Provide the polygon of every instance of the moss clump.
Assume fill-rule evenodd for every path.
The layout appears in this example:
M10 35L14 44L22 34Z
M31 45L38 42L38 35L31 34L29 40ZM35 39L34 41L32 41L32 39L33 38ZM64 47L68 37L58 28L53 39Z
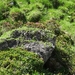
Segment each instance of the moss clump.
M52 2L51 4L50 0L43 0L39 1L44 5L45 8L51 8L52 6Z
M28 73L31 75L34 71L35 73L35 69L38 73L42 68L43 67L43 63L42 59L39 58L36 54L28 52L25 50L19 49L21 48L15 48L17 49L12 49L4 51L0 51L0 74L3 75L8 75L6 74L13 75L22 75L22 74L26 75Z
M0 20L3 20L8 17L9 13L9 7L7 7L3 2L1 3L0 4Z
M64 66L67 71L65 72L69 71L67 72L70 73L68 72L73 73L72 71L74 71L70 69L72 69L74 65L72 64L73 54L73 50L72 52L71 48L73 44L73 42L70 36L69 35L64 33L64 34L61 35L57 37L56 42L55 56L58 61ZM75 63L75 60L74 61Z
M40 19L42 15L41 12L37 10L33 10L32 12L31 10L29 17L28 15L28 20L31 22L38 22Z
M22 21L24 24L26 21L26 17L23 12L20 12L22 11L18 8L13 8L10 12L10 16L13 20L14 21L19 22L17 21Z
M59 25L56 21L57 20L52 19L46 22L46 27L47 29L52 31L54 34L58 36L58 35L62 34L62 30L61 32Z

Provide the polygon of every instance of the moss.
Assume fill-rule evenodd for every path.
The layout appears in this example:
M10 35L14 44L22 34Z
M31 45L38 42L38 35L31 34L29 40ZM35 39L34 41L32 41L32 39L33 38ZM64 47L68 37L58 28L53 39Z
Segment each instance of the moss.
M40 20L41 16L42 15L40 11L36 10L32 11L31 10L29 17L28 15L28 20L31 22L38 22Z
M52 2L51 4L50 0L43 0L39 1L44 5L45 8L51 8L52 6Z
M75 0L4 0L0 0L0 33L1 31L0 39L1 39L0 41L2 41L2 39L5 39L10 38L10 34L13 32L9 31L9 30L17 28L19 29L16 29L22 31L20 30L30 31L32 32L33 31L35 32L39 30L39 28L44 30L45 29L50 30L48 31L52 31L51 35L48 32L47 37L51 37L51 36L56 35L57 36L56 45L56 53L57 51L56 55L59 60L62 60L63 64L64 62L68 62L65 64L70 64L72 67L70 71L73 72L75 71L74 66L75 68L74 64L75 60L74 58L75 54L74 55L75 51L75 48L73 44L75 43L69 38L73 38L74 42L75 40L75 15L74 17L75 10L74 12L75 6ZM51 19L52 18L56 20L54 21L57 21L60 25L60 27L62 28L60 29L58 24L54 22L49 22L51 23L44 24L44 22ZM36 24L34 23L30 23L29 22L28 27L24 27L23 25L28 26L23 23L26 23L28 21L37 22ZM70 37L64 33L66 31L70 33L68 34L71 34L71 37ZM10 65L9 61L7 61L6 65ZM42 38L40 39L46 40L46 37ZM20 71L16 70L16 73L19 74L19 72ZM40 24L40 22L43 22L43 25ZM71 46L72 44L73 48L71 50ZM4 68L1 68L1 72L3 69ZM60 31L62 30L64 30L64 32ZM1 73L0 75L2 75L2 72ZM41 73L36 74L38 75ZM4 69L4 70L8 71L5 69ZM11 69L10 72L12 71ZM39 20L39 24L38 22ZM17 37L16 39L18 39ZM35 41L34 39L33 41ZM6 75L8 75L7 73ZM10 75L12 75L11 73ZM60 73L59 75L61 75ZM21 27L23 28L20 28ZM7 32L8 31L10 32ZM4 72L3 74L4 75Z
M0 20L3 20L7 18L9 14L9 7L7 7L7 5L2 2L0 4Z
M43 66L43 62L36 54L28 52L25 50L19 49L21 48L15 48L17 49L12 49L5 51L0 51L0 73L6 75L8 74L11 75L15 74L13 75L19 74L17 75L24 74L28 74L26 73L32 74L32 72L36 70L37 72L41 70Z
M7 0L6 2L8 7L10 7L10 8L15 6L16 7L20 8L19 7L19 6L17 2L15 1L17 0Z
M63 65L64 65L64 67L69 71L67 72L73 73L71 69L75 69L72 67L74 66L72 62L73 56L73 51L71 50L72 46L73 45L72 40L70 36L66 34L64 34L59 36L58 36L56 40L56 44L55 55L57 56L55 56L58 61ZM74 59L73 63L75 61Z
M0 39L5 39L10 38L10 35L12 31L9 31L7 32L2 35L1 35Z
M53 1L49 0L52 2L53 8L57 9L59 6L63 6L64 2L60 0L51 0Z
M46 29L44 31L43 29L39 29L39 28L32 28L32 27L29 28L30 27L24 26L20 28L14 29L13 30L9 30L9 31L3 33L0 38L0 41L1 39L8 39L8 38L11 39L11 38L15 30L19 32L25 31L27 33L28 32L31 34L29 37L31 37L31 40L34 40L35 41L37 40L38 37L37 34L39 33L41 35L39 36L40 38L39 38L39 41L48 42L50 37L50 39L53 39L55 37L56 37L55 34L51 31ZM19 35L19 36L16 38L15 39L18 39L24 41L25 39L24 38L26 37L22 36L22 34ZM44 33L43 35L42 33ZM19 34L17 33L17 34ZM15 34L16 35L16 34ZM32 36L32 37L31 36Z
M60 28L60 25L55 21L57 20L52 19L46 22L46 26L47 30L50 30L51 31L57 36L61 34L62 34L62 32Z
M12 10L10 12L10 16L14 22L15 21L18 22L19 21L23 21L21 22L26 23L27 19L26 21L26 17L24 13L22 12L21 11L19 8L12 8Z

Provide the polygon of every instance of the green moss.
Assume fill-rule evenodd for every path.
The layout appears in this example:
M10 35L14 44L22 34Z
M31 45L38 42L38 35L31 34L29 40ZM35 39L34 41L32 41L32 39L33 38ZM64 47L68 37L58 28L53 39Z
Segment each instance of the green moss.
M40 19L42 15L40 11L36 10L32 11L31 10L29 17L28 15L28 20L31 22L38 22Z
M17 49L12 49L5 51L0 51L0 73L5 75L9 74L10 75L14 75L12 74L17 75L18 74L19 75L24 74L28 74L26 73L32 74L32 72L36 70L37 72L41 70L43 66L43 62L42 59L41 59L36 55L33 53L28 52L25 50L19 49L21 48L15 48Z
M8 7L11 7L9 8L14 7L18 7L19 9L19 6L16 0L7 0L6 2Z
M71 39L72 38L74 42L75 40L75 15L74 17L75 10L74 12L75 6L75 0L4 0L0 0L0 33L1 31L0 39L4 39L10 38L10 34L15 30L16 29L14 28L19 28L16 30L19 30L32 31L30 32L34 31L34 32L39 30L39 27L41 27L40 23L38 28L37 29L35 25L35 28L34 25L34 23L32 27L34 27L34 28L28 28L31 27L31 26L25 27L22 25L28 21L36 22L40 21L38 22L42 22L44 23L46 21L51 19L52 18L56 20L60 25L61 29L67 32L71 35ZM72 66L72 71L70 72L74 71L73 72L75 71L74 66L75 68L74 64L75 60L74 58L75 48L72 44L72 42L66 34L64 35L60 35L64 32L60 32L62 31L60 30L58 25L55 22L51 23L53 22L46 24L44 24L45 28L43 29L46 29L50 31L53 31L48 33L47 32L47 37L54 37L56 35L58 36L56 42L56 46L57 58L62 60L64 62L70 62L67 64L71 64ZM10 64L9 62L11 61L8 61L5 66ZM35 71L37 75L41 73ZM6 69L2 68L1 67L1 72L3 69L7 71ZM70 61L68 61L68 57L70 57ZM18 70L16 70L17 74L19 73ZM41 38L45 40L46 36L45 38ZM1 73L0 75L2 75L2 72ZM13 31L10 31L8 30L11 30ZM73 46L73 48L70 47ZM10 32L6 32L8 31L9 31ZM71 55L72 57L69 56ZM8 74L11 75L13 74ZM54 25L55 23L55 27ZM14 30L12 30L12 29L14 29ZM8 75L7 73L6 75ZM61 75L60 73L59 75ZM14 3L15 2L17 3ZM20 28L21 27L23 28ZM0 40L1 41L3 40ZM11 73L11 70L10 71ZM4 75L4 72L3 74Z
M44 5L45 8L51 8L52 6L52 2L51 4L50 0L43 0L39 1Z
M7 38L11 38L11 35L15 30L18 30L18 31L23 31L23 30L26 31L27 33L28 31L31 32L32 34L35 34L37 32L42 30L43 32L45 32L45 35L44 36L41 36L41 38L40 38L42 41L48 41L47 39L49 38L54 38L55 37L55 34L51 31L46 29L44 31L43 29L39 29L39 28L33 28L31 27L30 28L25 26L22 27L21 28L13 29L13 30L9 30L9 31L5 32L1 35L0 39L7 39ZM32 38L32 40L35 40L35 37ZM21 36L19 38L22 38L23 39L23 37ZM35 36L35 35L34 35ZM46 35L46 36L45 36Z
M10 12L10 16L12 19L14 21L19 22L17 21L22 21L24 24L26 21L26 17L24 13L22 12L21 11L19 8L12 8Z
M2 35L1 35L0 39L5 39L10 38L10 33L11 35L12 31L7 31L9 32L6 32Z
M3 2L1 2L0 5L0 20L3 20L8 17L9 13L9 7L7 7L7 5Z
M65 68L69 71L67 72L74 73L74 69L73 66L74 68L73 62L75 62L75 60L72 61L73 57L74 59L73 54L72 47L73 43L70 36L66 34L64 34L59 36L58 36L56 40L56 51L55 49L56 53L55 51L56 56L55 56L59 62L63 65L65 66L63 67L67 67ZM71 69L72 69L72 70L71 71Z

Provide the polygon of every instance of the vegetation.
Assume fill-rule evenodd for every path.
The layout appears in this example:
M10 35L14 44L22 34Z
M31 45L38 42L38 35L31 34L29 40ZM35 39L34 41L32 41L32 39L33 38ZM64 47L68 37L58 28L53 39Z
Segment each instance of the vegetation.
M19 48L15 48L17 49L11 49L4 51L0 51L0 62L1 60L0 65L0 74L3 75L20 75L24 74L25 75L30 74L30 75L36 71L37 72L38 72L42 69L39 68L42 68L43 62L40 58L39 60L39 57L36 55L30 52L28 52ZM36 67L39 66L38 68Z
M44 69L43 68L43 60L41 59L35 54L31 52L28 52L24 50L21 49L23 48L11 48L7 50L0 50L0 75L68 75L69 73L73 75L73 73L75 74L75 40L75 9L75 0L0 0L0 42L2 42L2 39L9 39L11 38L11 34L16 30L17 30L21 31L19 30L32 31L30 32L34 31L35 32L41 29L44 31L49 32L51 32L46 34L48 35L47 37L55 36L56 37L55 48L55 52L56 52L54 57L56 57L56 58L59 62L64 63L66 63L62 65L65 65L65 69L62 73L62 71L58 72L57 70L57 74L49 72L48 70ZM16 40L21 38L21 40L24 38L20 37L18 38L13 38L16 39ZM46 40L46 36L44 39L45 40ZM31 40L34 41L34 38ZM43 37L41 38L43 39ZM51 34L53 35L50 35Z

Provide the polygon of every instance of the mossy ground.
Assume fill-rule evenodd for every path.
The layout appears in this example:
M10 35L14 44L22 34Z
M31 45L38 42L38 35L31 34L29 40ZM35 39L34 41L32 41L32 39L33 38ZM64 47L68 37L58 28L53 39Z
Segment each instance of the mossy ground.
M75 44L75 22L74 24L75 20L75 10L74 12L75 6L75 0L63 0L65 1L59 0L4 0L0 0L0 37L1 35L0 39L5 39L10 37L10 35L9 34L13 32L13 28L14 29L16 30L18 27L18 30L33 30L31 31L36 30L43 29L47 30L51 30L53 34L55 34L57 36L56 45L57 50L59 55L64 55L60 52L63 52L70 56L71 56L71 57L68 62L70 62L71 63L73 67L72 68L73 72L75 71L74 67L75 63L75 58L74 60L75 54L74 56L75 50L75 46L72 41L73 40ZM8 64L9 67L12 74L9 73L6 69L2 68L1 69L1 74L5 75L4 74L6 73L10 75L11 75L15 72L11 71L11 70L10 65L12 66L12 64L10 64L10 62L12 61L9 61L7 59L11 60L8 58L10 57L9 52L11 55L14 51L10 49L10 50L5 51L1 51L2 62L6 62L8 61L9 62L9 64ZM42 72L42 74L39 72L35 71L33 75L39 75L37 74L44 75ZM6 59L6 61L3 60L5 60L4 55L8 56L7 57ZM63 58L65 57L61 57L65 62L67 60ZM60 75L64 75L66 74L60 73L57 74ZM17 68L16 74L17 73L18 74L19 73ZM19 51L18 50L20 56L20 49ZM60 29L58 28L59 26L60 28ZM32 53L31 56L33 56ZM33 58L29 59L32 60L32 59ZM56 56L59 57L58 55ZM41 64L40 61L39 63ZM22 58L21 56L20 58ZM37 60L36 58L35 60ZM5 73L3 73L4 71ZM62 32L63 31L65 32ZM69 37L70 36L72 37Z

